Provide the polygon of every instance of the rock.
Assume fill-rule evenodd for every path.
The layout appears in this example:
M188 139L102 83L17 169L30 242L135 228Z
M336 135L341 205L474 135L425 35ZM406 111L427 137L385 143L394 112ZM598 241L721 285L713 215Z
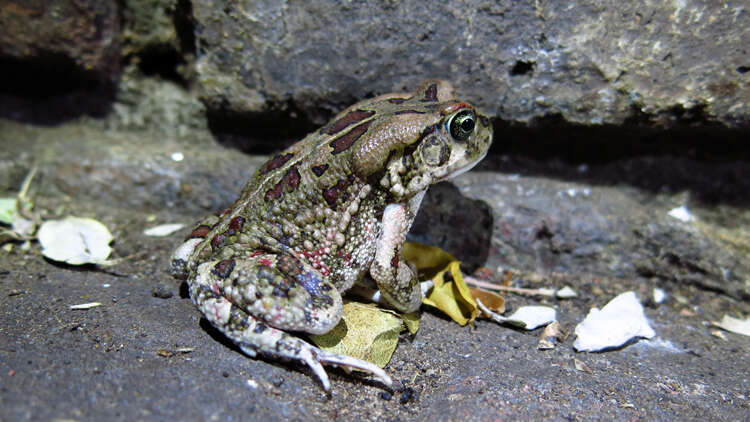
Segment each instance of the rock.
M166 134L156 129L151 133L142 130L122 132L102 130L85 122L74 122L50 128L26 125L0 120L0 184L0 188L7 191L16 191L31 167L37 164L39 171L33 182L34 192L41 196L68 196L80 201L90 201L115 204L123 208L148 207L155 209L171 208L184 212L208 213L222 209L233 202L246 181L263 161L263 157L250 157L216 146L206 132L194 131L182 136L176 133ZM184 157L179 161L172 158L175 152L180 152Z
M729 212L697 201L689 207L700 216L689 222L682 222L668 215L676 202L686 200L684 195L654 194L623 186L599 186L551 180L545 178L510 176L493 173L469 172L468 177L455 181L460 189L493 186L481 193L481 198L492 206L494 218L491 243L486 266L513 270L517 277L524 279L523 272L531 273L547 284L558 274L565 280L588 280L599 277L627 279L646 279L656 286L661 282L671 282L679 285L692 284L711 291L719 291L736 298L746 300L750 298L750 264L742 258L750 244L750 235L744 228L750 221L750 213L739 209ZM666 159L662 166L677 165ZM721 217L724 212L733 216Z
M84 73L94 72L101 78L109 78L119 65L119 29L118 2L114 0L82 0L55 2L36 1L2 0L0 4L0 27L4 28L0 33L0 55L17 60L41 63L51 66L71 66Z
M546 116L558 116L565 121L588 125L617 125L627 122L664 126L718 122L727 127L740 127L750 123L750 60L745 47L750 44L750 15L742 2L716 3L650 1L634 3L605 0L570 3L544 2L532 7L524 2L389 2L384 5L373 0L358 4L327 2L228 4L212 1L194 3L198 52L197 74L202 98L212 113L249 115L271 111L301 112L314 124L321 124L332 113L370 94L413 88L424 77L441 77L452 81L462 95L504 121L529 123Z

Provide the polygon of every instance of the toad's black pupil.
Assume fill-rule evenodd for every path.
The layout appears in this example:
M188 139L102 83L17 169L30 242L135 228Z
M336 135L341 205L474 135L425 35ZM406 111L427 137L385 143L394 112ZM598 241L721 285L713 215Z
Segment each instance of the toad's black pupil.
M461 122L461 127L463 131L467 132L471 132L474 128L474 121L472 118L468 117Z

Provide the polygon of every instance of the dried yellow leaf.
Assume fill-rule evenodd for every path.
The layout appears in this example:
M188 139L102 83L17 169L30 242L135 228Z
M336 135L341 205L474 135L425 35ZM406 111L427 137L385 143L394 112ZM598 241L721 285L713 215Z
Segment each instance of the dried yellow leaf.
M416 334L419 328L420 312L413 312L409 313L400 315L405 326L408 332L412 335Z
M400 317L391 312L379 309L374 304L364 304L356 302L346 302L343 307L342 319L336 327L327 333L320 335L310 335L311 340L319 347L326 351L345 355L370 362L382 368L388 363L397 345L399 334L405 326Z
M505 311L505 301L504 297L496 293L482 289L470 287L469 290L474 298L479 300L490 310L498 314L503 314ZM486 318L491 318L483 312L482 312L480 316Z
M423 303L437 308L446 314L462 326L475 320L479 312L478 308L468 288L463 279L460 269L460 262L454 261L449 264L445 270L441 271L432 278L434 286L431 291L423 301Z
M432 279L434 286L422 303L435 307L446 314L462 326L473 322L479 313L478 308L460 270L460 262L448 253L437 247L429 246L407 241L402 250L402 257L408 262L416 266L421 279Z

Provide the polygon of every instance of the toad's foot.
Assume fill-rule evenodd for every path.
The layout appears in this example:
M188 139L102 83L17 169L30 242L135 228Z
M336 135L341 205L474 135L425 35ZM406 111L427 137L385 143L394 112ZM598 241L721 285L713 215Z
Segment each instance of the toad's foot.
M294 342L297 349L293 356L287 354L282 357L291 358L304 362L315 374L319 379L325 391L330 391L330 382L327 374L322 364L330 365L335 367L339 366L348 371L352 369L359 370L371 374L380 382L389 387L392 387L392 381L385 371L372 363L344 355L327 352L309 344L300 339L294 338L290 338L286 341ZM250 356L256 356L256 351L253 347L240 345L241 349Z
M327 352L315 347L303 340L280 329L276 328L246 312L207 286L203 286L195 283L191 286L191 296L209 321L219 330L239 346L241 350L253 358L258 354L286 359L301 361L310 367L320 381L326 391L330 391L330 382L322 364L342 367L346 369L356 369L372 374L377 380L390 387L392 383L391 378L379 367L371 363L348 356Z
M320 380L326 392L330 390L330 384L326 373L321 363L334 366L341 366L346 370L355 369L369 373L382 383L388 387L392 386L392 379L379 367L369 362L357 359L349 356L332 353L310 346L309 353L303 353L302 359L313 371Z

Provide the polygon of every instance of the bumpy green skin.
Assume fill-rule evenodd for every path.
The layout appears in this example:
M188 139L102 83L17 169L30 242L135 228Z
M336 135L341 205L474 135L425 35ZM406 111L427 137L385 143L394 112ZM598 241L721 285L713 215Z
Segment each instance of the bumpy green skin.
M425 81L414 94L389 94L355 104L335 117L330 123L266 162L246 185L236 203L221 215L205 218L173 256L173 274L187 278L191 297L210 322L251 355L257 353L301 360L313 366L319 362L340 364L339 356L323 358L319 350L287 332L326 333L340 321L342 305L341 294L370 274L386 302L398 310L409 311L419 307L422 297L418 282L410 267L399 259L401 248L427 186L469 169L485 155L493 137L489 120L470 105L454 99L452 86L442 81ZM316 370L327 388L327 380Z

